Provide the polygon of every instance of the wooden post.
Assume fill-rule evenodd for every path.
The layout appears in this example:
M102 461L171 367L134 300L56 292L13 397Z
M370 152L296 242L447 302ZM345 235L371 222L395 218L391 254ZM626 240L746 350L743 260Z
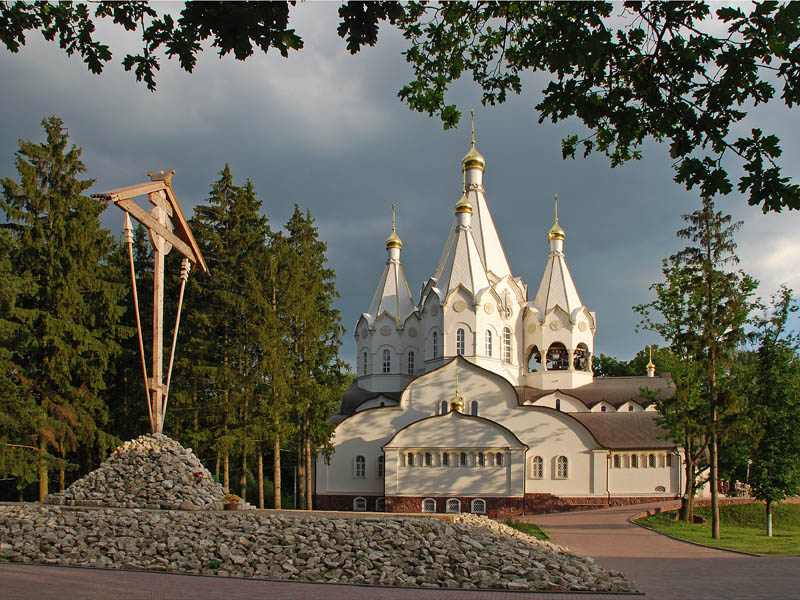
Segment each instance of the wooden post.
M153 315L153 344L152 375L150 388L153 419L153 433L163 433L163 398L164 394L163 377L163 333L164 269L165 257L172 247L161 235L151 229L149 233L154 250ZM150 212L151 216L160 224L166 227L168 223L168 217L166 197L164 191L157 191L148 195L150 202L154 204Z

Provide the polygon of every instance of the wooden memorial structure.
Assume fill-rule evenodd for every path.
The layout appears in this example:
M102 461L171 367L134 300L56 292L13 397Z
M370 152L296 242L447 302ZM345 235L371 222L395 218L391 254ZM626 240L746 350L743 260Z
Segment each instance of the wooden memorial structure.
M185 286L192 264L203 273L208 274L208 269L197 243L181 210L171 186L171 179L175 171L148 172L151 181L91 195L95 198L114 203L125 212L124 232L128 246L140 351L147 398L148 409L152 433L162 433L167 404ZM154 251L152 378L148 379L138 301L133 254L133 231L130 216L147 228ZM163 345L164 271L165 257L173 248L183 255L180 277L181 284L166 383L163 379ZM135 202L133 198L146 195L152 206L148 211Z

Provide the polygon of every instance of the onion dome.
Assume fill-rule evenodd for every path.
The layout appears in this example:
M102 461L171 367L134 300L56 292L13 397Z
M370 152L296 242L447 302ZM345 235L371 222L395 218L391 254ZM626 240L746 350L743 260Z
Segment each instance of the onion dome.
M456 393L450 401L450 407L452 411L463 412L464 404L463 397Z
M485 158L476 149L474 140L473 139L470 149L462 160L462 165L464 170L473 168L477 168L481 170L485 170Z
M467 197L466 192L462 194L462 195L459 201L455 207L455 214L467 212L471 214L473 211L472 206Z
M556 193L555 198L555 212L554 223L548 233L549 240L564 240L565 234L564 230L560 226L558 220L558 207L557 202L558 198Z
M402 249L402 242L397 234L396 229L396 206L392 203L393 220L393 224L392 231L390 235L386 241L386 249L388 250L394 248Z

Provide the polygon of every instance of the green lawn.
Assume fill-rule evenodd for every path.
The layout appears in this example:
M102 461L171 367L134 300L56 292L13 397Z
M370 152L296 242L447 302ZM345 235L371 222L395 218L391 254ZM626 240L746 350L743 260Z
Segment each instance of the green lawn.
M535 524L517 521L509 518L504 521L504 524L530 536L540 540L549 540L548 535Z
M674 520L675 511L663 513L637 520L637 522L653 529L684 540L710 546L759 554L800 555L800 504L782 504L773 506L773 538L768 538L765 533L766 525L765 508L763 504L720 506L721 522L721 540L711 539L710 508L706 507L697 508L695 512L709 520L706 524L689 524Z

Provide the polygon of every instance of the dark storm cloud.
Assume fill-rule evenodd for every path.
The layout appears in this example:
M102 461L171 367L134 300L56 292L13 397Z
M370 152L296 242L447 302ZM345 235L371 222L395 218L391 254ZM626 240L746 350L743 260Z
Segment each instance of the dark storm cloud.
M461 184L460 161L469 146L469 120L457 131L443 132L438 121L408 110L395 95L411 74L400 53L404 41L394 32L385 31L377 46L350 57L336 33L336 4L308 4L296 6L292 20L307 46L286 60L274 53L255 56L243 63L204 51L192 76L165 61L157 78L158 92L150 93L119 66L119 59L136 39L121 38L114 61L100 78L87 73L84 65L33 35L18 56L0 49L0 74L7 83L0 108L0 174L16 176L12 158L19 138L41 140L40 119L52 113L63 118L74 142L82 147L95 192L144 180L147 169L175 168L174 186L186 213L207 196L208 188L227 161L238 183L251 178L274 228L286 222L296 202L316 218L341 295L339 306L347 332L341 358L351 362L355 351L350 329L370 301L386 258L384 243L391 227L391 203L398 205L398 232L404 241L402 260L414 295L434 270L450 225ZM524 278L534 296L546 261L553 193L559 193L561 223L566 231L566 257L584 304L599 316L595 350L627 359L656 337L633 333L637 318L630 306L649 300L648 285L660 278L660 259L681 248L674 232L683 225L679 216L698 207L698 197L674 183L666 150L654 144L646 146L644 160L612 170L602 156L565 161L560 158L560 138L584 131L578 123L537 125L534 110L542 85L530 77L525 94L497 107L481 108L476 87L461 81L454 87L452 100L464 111L476 106L478 147L487 159L485 182L489 204L514 274ZM781 280L800 288L798 270L789 268L800 249L795 233L799 222L797 213L765 216L733 196L720 201L720 207L747 221L739 236L742 267L764 282L762 294L769 294ZM773 111L752 120L783 132L797 128L797 116ZM785 165L797 165L800 152L796 140L784 140ZM121 231L122 214L111 207L104 219L113 232Z

